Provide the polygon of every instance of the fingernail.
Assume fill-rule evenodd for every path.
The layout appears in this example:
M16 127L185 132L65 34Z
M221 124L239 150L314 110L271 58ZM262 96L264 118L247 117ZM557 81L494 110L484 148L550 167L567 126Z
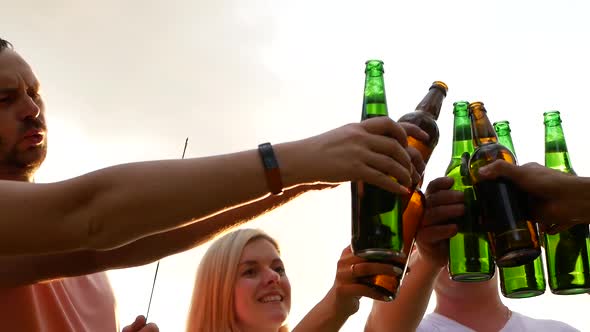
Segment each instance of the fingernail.
M393 297L391 296L384 296L383 299L383 301L388 302L389 302L393 301Z

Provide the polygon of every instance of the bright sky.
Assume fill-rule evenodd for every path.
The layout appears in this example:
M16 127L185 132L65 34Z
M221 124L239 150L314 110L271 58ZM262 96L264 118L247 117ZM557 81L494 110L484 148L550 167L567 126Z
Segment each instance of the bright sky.
M452 125L452 103L457 100L484 101L491 121L510 120L518 161L543 163L543 111L560 109L573 166L580 175L590 176L590 162L584 137L590 118L587 108L589 65L587 3L583 1L375 1L260 0L244 1L198 1L172 0L156 2L134 0L68 1L20 0L1 4L0 36L13 42L21 54L33 65L42 83L48 109L50 147L48 159L36 178L39 183L65 179L106 166L131 161L180 157L185 137L190 136L187 158L254 148L264 141L279 142L304 138L360 119L365 59L379 58L385 62L385 81L390 113L393 119L413 110L434 80L447 82L450 89L438 122L441 134L440 142L428 165L425 183L443 174L451 155ZM278 239L293 289L292 326L325 295L333 281L337 259L350 237L350 192L347 184L329 191L311 193L247 225L262 228ZM183 331L197 263L206 246L161 261L150 317L164 331ZM562 320L582 330L590 330L590 296L553 296L548 290L544 296L521 300L503 300L511 309L533 317ZM121 325L132 322L135 316L146 311L156 263L145 267L109 272L118 299ZM342 331L361 331L371 303L363 300L360 311L348 321Z

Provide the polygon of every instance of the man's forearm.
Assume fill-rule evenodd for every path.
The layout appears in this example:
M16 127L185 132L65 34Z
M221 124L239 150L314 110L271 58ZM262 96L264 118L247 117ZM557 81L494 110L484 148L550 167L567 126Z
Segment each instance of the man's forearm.
M323 188L319 185L303 185L286 190L281 196L273 196L239 207L230 210L187 226L170 231L149 236L138 240L123 247L112 250L97 253L97 262L102 270L117 268L126 268L150 263L164 257L191 249L210 240L221 232L246 222L280 206L309 190Z
M442 268L433 266L430 262L425 261L422 257L418 257L410 267L410 271L405 278L396 298L391 302L386 302L374 301L373 306L366 323L365 332L386 332L394 330L403 332L406 331L415 331L419 324L425 312L432 293L434 283L441 269Z
M24 256L4 257L0 258L0 287L14 287L66 277L78 276L112 269L133 267L150 263L167 256L191 249L209 240L226 229L237 226L285 203L309 190L318 189L324 187L319 185L302 185L287 190L280 196L271 196L259 201L227 211L196 223L180 228L142 238L122 247L104 251L86 250L56 254L52 254L36 256Z
M261 199L269 194L261 161L256 149L232 154L195 159L154 161L115 166L84 175L64 182L48 184L32 184L3 181L2 186L5 194L11 196L11 202L0 200L0 208L3 212L2 225L2 255L16 255L50 253L87 249L109 250L146 236L188 225L229 209ZM296 170L301 168L301 154L294 143L277 144L277 153L281 154L284 169L283 182L286 187L313 181L305 172ZM32 241L23 241L29 237L31 228L38 234L47 234ZM30 208L33 201L35 208Z

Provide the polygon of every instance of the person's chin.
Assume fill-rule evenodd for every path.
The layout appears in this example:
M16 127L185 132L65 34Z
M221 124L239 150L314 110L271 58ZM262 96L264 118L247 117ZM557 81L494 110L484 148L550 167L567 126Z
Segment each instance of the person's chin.
M27 165L34 168L38 167L42 164L46 157L47 152L45 149L37 148L31 148L23 153L20 157L20 163L24 165Z
M282 325L286 320L288 316L288 310L281 305L280 307L272 308L265 311L266 320L275 324L279 324Z

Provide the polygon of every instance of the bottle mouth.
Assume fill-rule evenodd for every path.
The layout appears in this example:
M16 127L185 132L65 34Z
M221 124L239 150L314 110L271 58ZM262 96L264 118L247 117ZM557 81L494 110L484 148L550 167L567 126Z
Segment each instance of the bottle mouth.
M370 59L372 60L367 60L365 63L365 73L372 71L378 71L382 73L384 73L384 63L382 60L374 59Z
M469 110L471 114L474 111L472 110L480 109L484 111L485 112L487 112L484 107L484 103L479 101L475 101L477 102L471 102L469 105Z
M483 102L477 101L478 102L473 102L469 104L469 116L476 120L479 120L483 118L487 112L487 111L484 106Z
M453 113L462 112L468 112L469 104L469 102L467 101L457 101L453 103Z
M496 132L498 133L502 132L506 132L510 133L511 131L509 124L509 121L505 120L503 121L499 121L494 123L493 126Z
M434 81L432 84L430 89L435 88L437 88L444 93L445 97L446 97L448 90L448 88L447 84L441 81Z
M548 111L543 113L544 119L544 124L550 124L548 123L558 124L562 122L560 116L560 112L556 110L551 110L553 111Z

